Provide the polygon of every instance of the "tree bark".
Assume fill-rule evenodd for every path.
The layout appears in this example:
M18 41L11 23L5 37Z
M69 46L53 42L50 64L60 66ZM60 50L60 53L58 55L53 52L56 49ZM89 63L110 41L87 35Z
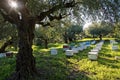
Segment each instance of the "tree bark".
M64 41L67 45L68 41L67 36L65 37L64 35Z
M99 37L101 41L102 39L102 35L100 33Z
M68 39L66 31L63 35L64 42L67 43L68 43Z
M94 34L93 33L93 38L95 38Z
M48 40L46 39L44 40L45 44L44 44L46 49L48 49Z
M29 19L29 20L25 22L21 21L18 25L18 29L19 43L19 49L18 53L16 57L17 57L16 60L16 72L14 76L11 80L30 80L29 78L35 74L36 72L35 58L34 57L32 54L32 47L34 35L34 30L35 26L34 28L35 24L34 19L33 20Z
M73 39L69 37L69 42L72 42L73 40Z
M7 46L11 45L13 43L12 39L11 39L7 41L1 46L0 51L0 53L4 53Z

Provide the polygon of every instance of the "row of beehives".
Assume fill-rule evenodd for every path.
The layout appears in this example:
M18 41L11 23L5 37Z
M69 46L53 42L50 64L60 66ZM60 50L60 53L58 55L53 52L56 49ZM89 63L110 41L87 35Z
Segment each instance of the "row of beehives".
M112 45L111 49L114 50L118 50L118 42L117 42L114 40L110 40L110 44Z
M88 53L88 58L91 60L97 60L98 58L98 54L101 49L104 42L105 41L100 41L102 42L97 43L95 47L89 52Z
M12 57L13 55L13 53L11 52L7 52L3 53L0 53L0 58L7 57Z
M91 41L93 42L88 41L87 42L83 42L78 44L78 46L65 44L63 46L63 50L65 53L65 55L69 57L74 55L74 53L79 53L77 52L82 51L88 47L92 44L95 44L96 41ZM51 55L56 55L57 53L57 49L56 48L52 48L51 51Z
M110 43L112 47L110 48L113 50L118 50L119 49L118 44L119 43L114 40L110 40ZM115 60L120 60L120 56L116 55L115 58Z

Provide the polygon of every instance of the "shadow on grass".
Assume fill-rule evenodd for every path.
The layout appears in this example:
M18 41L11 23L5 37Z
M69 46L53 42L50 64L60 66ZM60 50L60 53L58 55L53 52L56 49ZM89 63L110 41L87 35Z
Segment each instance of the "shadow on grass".
M51 56L50 51L46 51L45 53L40 53L39 50L36 50L34 54L35 54L37 64L36 64L38 68L40 74L38 78L36 79L39 80L92 80L86 75L88 75L87 73L83 71L79 71L77 67L76 69L77 65L75 65L75 63L70 62L69 59L77 59L78 61L87 57L87 54L88 50L85 50L80 52L72 57L69 57L71 58L66 57L65 53L62 48L57 48L58 52L58 54L56 55L52 55Z
M108 58L99 57L98 62L101 64L108 66L112 68L118 68L120 67L115 64L118 63L118 61L114 60L106 59Z
M38 49L34 50L34 56L35 54L37 64L36 64L39 70L40 75L39 76L37 79L38 80L92 80L88 77L88 73L83 71L78 70L78 65L74 63L69 61L69 59L74 59L76 61L80 61L80 60L88 58L87 54L90 50L93 47L90 47L85 50L78 52L80 53L74 54L74 56L69 58L67 57L66 57L65 53L62 48L57 48L58 54L56 55L52 55L51 56L50 51L45 51L41 52L40 49L42 48L36 48ZM55 48L55 46L58 47L59 45L59 44L57 45L49 46L49 48L54 46Z
M116 53L113 53L112 50L111 51L108 45L111 43L108 41L107 42L106 40L105 45L103 45L103 47L99 54L98 62L101 64L106 65L104 66L108 66L112 68L118 68L120 67L115 64L118 63L118 62L119 61L115 60L114 56L115 58ZM119 52L119 50L115 51L118 52Z
M83 71L81 71L76 67L81 67L74 63L78 60L79 61L83 59L87 59L88 58L87 54L92 48L93 47L89 47L88 49L81 51L73 56L74 57L68 58L66 57L65 54L61 48L57 48L58 52L58 54L56 55L50 55L50 51L42 51L45 53L40 53L39 47L38 50L36 50L34 54L35 54L36 58L37 64L36 64L39 70L40 75L39 76L37 79L38 80L92 80L88 77L89 73L88 71L88 73ZM114 55L109 54L109 48L108 50L107 46L102 46L105 48L101 51L100 56L98 59L98 63L102 64L103 65L109 66L113 68L118 68L118 66L113 63L116 63L117 61L111 59L111 57ZM73 59L73 61L68 60L70 59ZM53 47L52 45L49 47ZM57 47L59 46L53 45ZM105 53L108 52L108 54Z
M107 48L102 48L102 52L101 50L99 54L101 56L112 57L111 50Z
M37 67L39 68L40 76L39 75L38 80L90 80L90 79L85 72L81 72L76 68L72 66L74 64L70 62L69 63L68 58L64 57L65 58L60 58L53 56L49 56L45 57L41 56L41 58L40 56L38 60L37 58Z
M112 51L120 52L120 49L116 50L114 50Z

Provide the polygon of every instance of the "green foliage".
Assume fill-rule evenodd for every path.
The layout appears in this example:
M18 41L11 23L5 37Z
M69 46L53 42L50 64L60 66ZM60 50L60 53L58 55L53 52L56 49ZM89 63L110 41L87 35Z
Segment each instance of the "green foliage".
M1 34L0 39L7 39L7 40L11 38L12 37L16 37L17 35L16 26L13 25L7 22L6 23L2 23L0 26L0 36Z
M65 29L65 33L67 34L64 34L64 37L68 37L66 38L73 40L71 41L76 40L77 36L80 37L80 35L82 32L82 26L77 25L73 25L69 27L67 28L69 29Z
M88 0L90 1L86 0L81 0L83 1L83 5L87 7L92 10L99 9L101 7L100 2L99 0Z
M86 34L90 34L96 36L101 35L105 36L113 32L113 25L111 23L102 21L103 22L100 22L96 23L98 22L93 22L85 31Z
M62 5L56 8L59 8L53 13L50 14L56 15L60 13L62 14L67 13L67 9L64 9L63 7L65 2L66 3L73 1L74 0L68 0L70 1L66 0L28 0L28 4L27 5L31 11L33 15L37 15L41 12L42 12L46 11L50 9L54 6L58 5Z
M0 26L0 36L1 34L0 39L3 43L2 44L8 41L9 40L10 40L14 43L10 44L16 48L17 48L18 41L17 28L14 24L11 24L7 22L6 23L2 23Z
M4 18L5 16L5 15L3 16L0 8L0 40L2 43L2 45L0 45L0 47L3 46L4 44L5 43L10 40L11 40L12 43L11 46L17 48L18 41L17 28L15 25L16 24L13 24L8 21L6 21L8 20ZM6 12L6 17L8 16ZM8 44L5 48L8 46L9 46Z
M48 42L58 42L62 41L62 28L60 27L44 27L40 26L36 28L35 33L35 37L36 35L35 39L37 40L37 44L41 44L44 43L44 40L48 40Z
M120 38L120 22L119 22L115 24L114 31L114 35L116 38Z
M8 78L14 71L15 73L15 57L11 58L0 58L0 71L1 69L0 74L0 80L4 80Z

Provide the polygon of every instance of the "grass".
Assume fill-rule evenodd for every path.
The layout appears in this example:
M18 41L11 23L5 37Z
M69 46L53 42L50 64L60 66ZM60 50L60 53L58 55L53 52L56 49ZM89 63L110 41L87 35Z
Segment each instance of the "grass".
M94 40L99 40L99 38L85 38L81 40L78 41L84 41L93 40L96 39ZM114 40L116 38L101 38L104 40Z
M41 75L37 77L36 76L36 80L120 80L120 60L115 60L114 56L120 56L120 51L113 51L111 50L111 46L109 42L110 41L106 41L103 46L101 51L100 51L98 60L96 61L92 61L88 59L87 54L94 46L95 45L93 45L85 50L80 52L72 57L71 58L67 58L65 55L65 52L62 51L62 45L64 44L58 43L53 43L49 44L49 48L48 49L44 49L38 46L33 45L34 53L33 55L36 57L36 65L39 70L39 71ZM15 57L11 58L0 58L0 70L1 68L0 75L0 80L4 80L5 79L13 72L14 72L15 64ZM50 55L50 51L51 47L56 47L58 51L58 54L56 55ZM120 45L120 43L118 44ZM119 47L120 50L120 46Z
M8 76L11 76L9 75L13 73L15 69L14 70L15 66L15 58L0 58L0 80L4 80L7 79Z

